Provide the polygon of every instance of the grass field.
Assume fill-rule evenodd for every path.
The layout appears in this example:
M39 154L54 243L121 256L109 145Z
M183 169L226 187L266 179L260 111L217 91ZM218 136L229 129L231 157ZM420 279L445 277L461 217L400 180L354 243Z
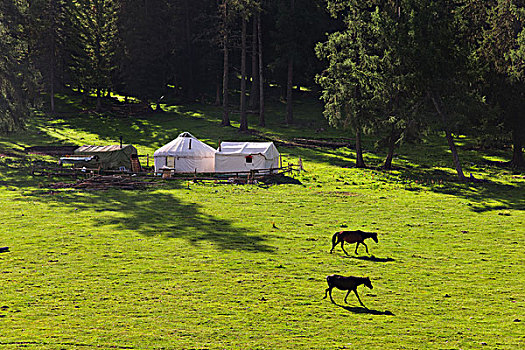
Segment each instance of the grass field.
M370 169L353 169L354 153L350 148L331 149L280 148L285 161L296 163L300 156L307 171L294 174L292 182L276 185L238 185L173 181L135 191L103 191L49 190L48 184L62 179L29 176L30 161L40 157L22 154L25 146L60 144L117 144L120 135L146 155L184 130L215 146L219 140L250 138L231 128L219 128L220 110L202 105L165 107L169 113L132 119L71 113L58 117L39 117L25 133L0 138L0 246L10 250L0 254L0 349L345 349L525 349L525 179L522 174L491 165L487 159L506 159L510 151L469 152L467 138L460 139L460 154L467 175L473 173L485 183L457 184L444 139L431 137L421 144L403 146L394 162L397 169L387 173L376 169L384 154L370 151L366 154ZM304 102L297 105L298 126L286 127L280 123L282 113L276 104L269 111L269 126L261 131L281 138L349 136L326 127L316 103ZM335 305L323 297L327 286L325 276L332 273L370 277L374 289L357 289L366 308L361 307L353 294L343 303L345 292L334 290ZM342 228L378 231L379 243L368 242L370 257L361 246L357 256L349 245L347 257L339 247L330 255L331 235ZM321 134L314 132L320 127L328 129Z

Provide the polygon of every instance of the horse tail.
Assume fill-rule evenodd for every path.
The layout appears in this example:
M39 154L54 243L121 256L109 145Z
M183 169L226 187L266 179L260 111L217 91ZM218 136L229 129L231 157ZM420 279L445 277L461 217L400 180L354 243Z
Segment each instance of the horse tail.
M332 238L333 247L334 246L336 245L338 240L338 236L340 232L335 232Z

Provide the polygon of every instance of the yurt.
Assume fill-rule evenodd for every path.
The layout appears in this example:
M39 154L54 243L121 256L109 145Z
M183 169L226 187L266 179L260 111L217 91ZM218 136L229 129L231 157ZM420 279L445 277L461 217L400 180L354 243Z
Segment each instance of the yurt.
M248 172L252 170L258 170L261 172L276 172L279 167L279 161L280 155L275 145L271 142L222 142L215 154L215 170L217 173L238 172Z
M203 173L210 173L215 171L215 149L200 141L188 132L183 132L178 137L167 144L161 147L154 152L154 158L155 172L161 172L163 168L167 168L179 173L188 173L192 172Z

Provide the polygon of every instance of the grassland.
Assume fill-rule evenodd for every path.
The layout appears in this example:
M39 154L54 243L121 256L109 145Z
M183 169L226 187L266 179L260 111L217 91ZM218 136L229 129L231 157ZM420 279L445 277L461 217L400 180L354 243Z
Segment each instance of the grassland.
M135 118L113 118L102 115L78 113L70 100L67 114L52 117L40 116L25 133L0 138L0 246L10 247L10 252L0 254L1 291L0 296L0 349L338 349L516 349L525 348L525 181L523 174L492 165L487 159L506 159L509 151L468 151L469 138L460 139L460 153L466 172L487 181L480 183L461 184L454 181L452 164L443 139L431 136L422 143L403 146L395 160L396 170L387 173L377 169L383 154L368 145L366 159L371 169L353 169L354 152L350 148L331 149L279 148L288 163L303 159L306 171L294 174L292 182L276 185L239 185L171 181L139 191L103 191L49 190L48 184L62 179L29 176L30 161L40 157L23 155L22 148L36 145L116 143L121 135L146 155L184 130L215 146L219 140L257 138L237 132L235 128L219 128L220 110L205 105L164 106L168 113ZM284 139L295 137L349 137L341 132L327 128L320 116L320 106L307 100L297 105L297 126L285 127L280 106L270 107L268 126L260 131ZM339 249L329 255L331 234L343 228L378 231L380 243L368 242L371 258L362 250L348 257ZM327 274L370 276L375 289L358 288L366 309L350 294L347 305L343 303L344 292L333 290L337 306L323 298Z

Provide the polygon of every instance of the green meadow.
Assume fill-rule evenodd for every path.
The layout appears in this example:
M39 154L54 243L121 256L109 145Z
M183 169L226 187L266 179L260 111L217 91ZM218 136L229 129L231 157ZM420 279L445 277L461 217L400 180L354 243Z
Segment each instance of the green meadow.
M150 154L184 130L215 147L220 140L261 140L262 135L281 141L300 137L342 139L351 138L351 134L330 128L321 116L322 106L305 98L297 103L295 126L284 126L284 105L269 105L266 128L256 128L260 134L240 134L235 127L237 115L233 113L234 128L220 128L221 109L204 105L164 105L165 113L129 118L82 112L76 101L62 95L62 114L38 116L24 133L0 137L0 247L10 247L8 252L0 253L0 349L508 349L525 349L525 174L499 166L494 161L507 161L511 150L474 150L475 142L467 137L458 138L459 151L466 175L473 174L481 183L457 183L445 138L433 134L418 143L401 145L394 160L395 171L385 172L379 168L387 150L375 149L371 137L366 144L367 169L354 169L355 154L352 148L306 148L277 145L285 164L302 160L305 169L273 183L238 185L212 181L158 180L144 190L87 191L49 188L52 183L71 179L31 176L31 165L36 161L54 163L54 158L23 153L24 147L66 144L117 144L121 135L125 143L131 143L143 154ZM351 293L344 304L345 291L332 290L336 305L324 298L327 274L370 276L374 289L357 288L365 309ZM369 255L361 245L356 256L353 245L344 246L350 255L346 256L339 246L330 254L332 234L344 228L378 232L379 243L368 240ZM256 115L249 117L252 128L256 123Z

